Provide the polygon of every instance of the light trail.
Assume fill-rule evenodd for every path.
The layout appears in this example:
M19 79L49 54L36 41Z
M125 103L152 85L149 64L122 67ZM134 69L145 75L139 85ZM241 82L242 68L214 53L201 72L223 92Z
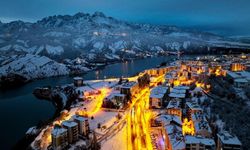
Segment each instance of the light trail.
M135 150L152 150L152 144L150 136L150 128L149 123L151 114L148 108L149 108L149 88L144 88L146 89L142 89L137 95L135 99L132 99L131 110L128 116L128 128L132 127L131 128L131 129L132 130L128 129L128 134L130 133L130 135L128 135L131 139L131 142L129 139L128 144L132 144L132 149Z
M111 90L107 88L103 88L99 90L100 92L100 93L96 98L95 100L97 104L96 105L96 106L93 110L89 111L86 112L87 116L92 116L96 114L101 108L103 103L103 100L108 94Z

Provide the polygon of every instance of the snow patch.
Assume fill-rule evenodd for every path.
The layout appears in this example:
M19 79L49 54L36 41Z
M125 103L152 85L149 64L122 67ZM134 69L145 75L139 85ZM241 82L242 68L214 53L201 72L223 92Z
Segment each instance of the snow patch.
M9 45L6 45L8 46L1 47L0 50L3 51L7 51L13 46Z
M76 38L78 39L74 39L72 43L73 43L73 46L77 48L81 48L86 46L86 42L84 38Z
M43 37L67 37L71 35L70 33L61 32L51 31L53 32L48 32L44 34L43 33Z
M102 42L98 42L94 43L93 47L96 49L100 50L104 48L104 43Z
M56 46L46 45L46 49L49 54L58 55L59 55L64 52L64 50L62 46Z

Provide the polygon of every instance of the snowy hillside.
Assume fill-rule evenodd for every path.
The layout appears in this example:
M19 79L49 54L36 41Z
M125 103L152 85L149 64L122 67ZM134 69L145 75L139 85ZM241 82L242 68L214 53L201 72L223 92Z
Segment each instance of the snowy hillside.
M121 58L128 55L135 55L135 52L143 54L150 52L154 53L155 52L168 50L169 51L174 51L178 50L187 51L195 47L205 46L234 47L249 48L250 44L242 43L231 39L226 39L217 35L190 30L182 29L174 26L154 25L129 23L105 16L103 13L97 12L92 15L82 13L78 13L72 16L68 15L60 15L47 17L34 23L26 23L21 21L17 21L9 23L2 23L0 26L0 55L19 54L27 54L25 53L47 56L54 59L61 58L75 58L80 55L88 58L103 57L106 59L110 59L105 56L113 56Z
M141 24L129 23L105 16L102 12L97 12L91 15L90 14L78 13L72 16L68 15L60 15L47 17L34 23L29 23L20 21L16 21L8 23L0 23L0 77L8 74L15 73L23 76L29 79L39 78L62 75L72 73L76 74L85 72L108 63L129 59L147 57L169 53L169 51L184 51L188 52L208 50L208 47L245 48L250 48L249 40L243 40L239 38L226 38L216 35L193 30L182 29L174 26Z
M16 55L8 58L0 64L0 76L6 75L12 73L18 74L27 78L28 79L41 78L55 76L64 75L69 74L69 69L64 65L56 62L44 56L41 56L28 54L26 55L22 55L18 56Z

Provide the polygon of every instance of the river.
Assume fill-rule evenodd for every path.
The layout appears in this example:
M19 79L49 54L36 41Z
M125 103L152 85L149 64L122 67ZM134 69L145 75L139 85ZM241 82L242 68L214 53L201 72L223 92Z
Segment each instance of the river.
M0 149L10 149L20 138L24 136L29 127L36 125L39 121L48 119L53 116L55 110L53 105L50 102L46 101L39 100L33 96L32 92L34 88L49 85L53 86L66 84L68 83L72 83L72 77L66 76L62 76L64 77L48 78L34 81L27 84L21 87L3 92L2 90L0 93L0 107L1 121L0 126L1 130L0 142L1 140ZM81 76L86 80L101 79L105 78L116 77L126 77L134 75L139 72L149 68L153 68L163 62L172 60L176 57L172 56L166 56L164 57L158 57L142 59L126 62L109 65L102 69L89 72Z

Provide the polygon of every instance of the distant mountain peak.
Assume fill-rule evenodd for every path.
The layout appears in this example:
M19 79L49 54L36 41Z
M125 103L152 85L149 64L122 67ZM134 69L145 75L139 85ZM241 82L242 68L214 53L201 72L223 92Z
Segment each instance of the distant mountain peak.
M71 24L73 25L77 23L75 22L81 23L85 22L92 23L93 19L97 19L110 20L117 20L110 17L106 17L106 15L104 13L100 12L96 12L91 15L88 13L79 12L73 15L59 15L49 16L42 19L36 22L39 26L40 25L47 27L60 27L64 25L65 24Z
M104 13L97 11L91 16L93 17L97 17L95 16L106 18L106 15Z
M75 18L79 18L89 16L91 15L88 13L79 12L74 15L72 16Z
M4 54L8 55L11 50L14 53L25 53L38 54L52 57L53 56L60 56L63 58L78 56L80 54L97 54L101 53L125 56L123 49L134 51L157 51L166 50L170 51L183 50L188 50L197 47L216 46L224 47L230 45L243 48L250 47L250 44L245 44L234 42L233 39L228 40L220 36L194 30L183 29L175 26L131 23L107 16L101 12L96 12L92 14L80 12L73 15L55 15L46 17L34 23L29 23L21 21L16 21L9 23L0 24L0 35L3 35L0 38L0 54Z

